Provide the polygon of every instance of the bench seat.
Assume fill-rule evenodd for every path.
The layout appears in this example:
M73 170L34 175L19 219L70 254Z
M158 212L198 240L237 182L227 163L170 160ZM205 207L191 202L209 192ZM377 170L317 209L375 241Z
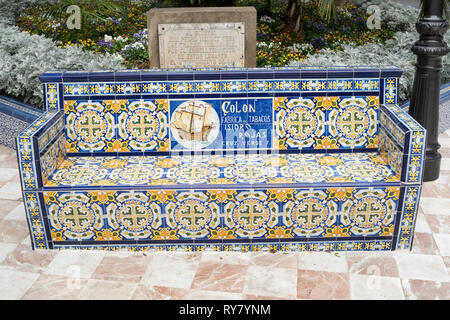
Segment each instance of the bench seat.
M87 187L108 187L121 188L134 187L159 188L163 186L168 188L217 187L223 185L233 188L248 188L263 184L267 187L273 188L281 185L285 187L303 187L309 185L321 183L328 185L335 185L361 183L395 183L400 181L399 177L389 165L384 157L377 152L360 152L358 153L301 154L251 154L229 155L175 156L117 156L95 157L70 157L61 162L56 170L44 186L45 189L65 187L75 189L83 189Z
M68 249L198 251L321 251L402 250L411 248L421 189L426 131L398 105L398 84L401 71L396 67L325 68L277 68L202 70L143 70L80 72L50 72L43 75L46 112L18 137L17 146L24 201L33 249Z

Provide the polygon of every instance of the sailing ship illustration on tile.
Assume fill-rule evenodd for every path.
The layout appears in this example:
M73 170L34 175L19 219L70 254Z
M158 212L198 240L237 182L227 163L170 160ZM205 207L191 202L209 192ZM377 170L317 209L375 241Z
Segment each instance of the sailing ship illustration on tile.
M214 141L219 133L220 125L217 113L210 104L203 101L196 100L194 101L187 101L176 108L172 116L171 123L170 123L172 135L177 141L188 149L197 147L202 148L206 147L213 141Z

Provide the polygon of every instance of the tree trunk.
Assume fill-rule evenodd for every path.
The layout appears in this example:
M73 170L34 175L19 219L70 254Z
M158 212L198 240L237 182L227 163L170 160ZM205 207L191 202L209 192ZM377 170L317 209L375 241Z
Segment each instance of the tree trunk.
M287 25L289 26L293 26L295 31L300 32L298 33L303 34L303 30L301 22L302 10L302 1L304 0L289 0L288 5L286 11L287 21L288 21Z

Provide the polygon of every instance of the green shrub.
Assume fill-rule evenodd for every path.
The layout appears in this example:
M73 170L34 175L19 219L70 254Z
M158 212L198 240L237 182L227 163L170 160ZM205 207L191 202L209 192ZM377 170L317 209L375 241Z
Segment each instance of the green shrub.
M361 65L382 66L391 65L396 66L403 70L403 74L400 79L399 88L399 99L402 101L409 99L411 94L413 84L417 57L412 53L411 48L414 43L419 39L419 35L415 30L415 23L418 19L419 11L411 7L400 5L389 0L373 0L367 1L355 0L360 2L364 6L375 4L380 6L381 12L382 24L388 24L393 28L403 30L395 33L394 37L383 44L369 44L362 46L355 46L351 44L342 44L342 50L323 50L316 54L308 56L305 60L298 60L289 64L292 66L354 66ZM450 81L450 55L443 57L443 65L441 81L443 83ZM444 40L450 44L450 31L445 34Z
M5 10L4 0L0 0L0 54L0 91L41 108L43 107L43 98L42 87L39 77L42 73L52 70L97 70L120 69L124 68L122 56L106 54L102 55L82 50L78 45L64 49L58 47L56 42L43 36L35 35L20 31L17 27L10 25L14 22L11 18L31 5L40 5L49 1L35 0L24 0L13 2L8 1L8 7L11 11Z

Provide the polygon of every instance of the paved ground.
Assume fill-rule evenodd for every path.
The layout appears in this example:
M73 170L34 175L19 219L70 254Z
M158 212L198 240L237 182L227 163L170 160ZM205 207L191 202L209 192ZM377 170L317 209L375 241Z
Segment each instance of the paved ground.
M450 100L447 100L447 101L441 104L440 107L440 115L439 126L440 132L442 132L450 128Z
M265 299L402 299L450 299L450 129L440 136L441 152L443 156L441 177L437 181L424 184L412 252L362 253L206 253L142 253L87 251L31 251L21 194L15 152L9 148L0 145L0 299Z
M16 118L12 116L7 115L3 113L0 113L0 144L1 144L14 149L16 148L15 141L17 136L31 124Z

